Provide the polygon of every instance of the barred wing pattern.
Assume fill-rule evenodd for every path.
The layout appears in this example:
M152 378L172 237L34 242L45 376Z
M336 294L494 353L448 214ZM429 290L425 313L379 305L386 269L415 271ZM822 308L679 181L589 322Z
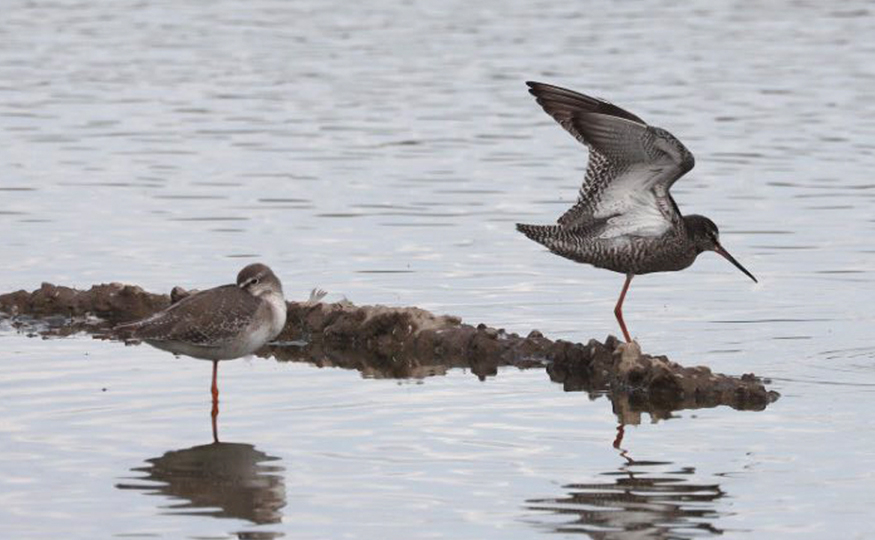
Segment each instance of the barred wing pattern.
M694 157L675 137L665 130L650 126L634 114L607 102L566 89L541 83L528 82L529 91L548 114L589 149L589 161L577 203L557 220L564 229L599 229L598 237L607 239L625 236L659 236L681 221L681 214L669 192L671 185L694 166Z

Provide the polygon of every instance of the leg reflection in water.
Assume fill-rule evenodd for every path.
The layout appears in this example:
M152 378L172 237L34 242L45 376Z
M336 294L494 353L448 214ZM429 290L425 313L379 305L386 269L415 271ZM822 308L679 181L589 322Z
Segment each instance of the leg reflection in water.
M565 495L558 497L526 500L526 507L530 510L549 513L550 517L542 522L535 517L529 520L536 526L565 534L576 533L598 540L622 540L630 537L662 539L700 537L704 534L720 534L724 532L713 524L720 515L717 501L726 495L718 483L697 483L695 468L678 466L670 462L636 460L622 447L625 423L620 422L613 444L624 461L617 469L598 473L594 481L564 485Z

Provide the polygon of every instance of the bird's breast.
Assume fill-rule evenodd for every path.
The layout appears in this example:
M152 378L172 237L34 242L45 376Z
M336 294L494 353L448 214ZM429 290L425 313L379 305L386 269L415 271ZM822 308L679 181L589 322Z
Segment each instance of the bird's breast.
M282 294L276 293L271 293L264 296L263 299L269 311L270 328L268 341L274 339L284 328L287 316L287 306Z
M643 274L656 272L681 270L691 265L695 259L696 255L695 250L685 243L679 241L674 235L664 235L657 237L639 237L627 236L607 241L601 241L590 247L591 251L581 262L587 262L596 266L622 273Z
M636 251L640 253L635 262L640 274L653 272L672 271L677 271L687 268L695 261L696 251L690 244L673 235L666 235L657 239L651 239L644 241L641 249Z

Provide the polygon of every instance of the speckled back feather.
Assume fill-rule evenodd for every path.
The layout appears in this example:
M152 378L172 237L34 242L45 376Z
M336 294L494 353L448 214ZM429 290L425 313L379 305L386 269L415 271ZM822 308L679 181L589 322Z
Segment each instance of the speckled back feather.
M130 332L132 336L143 340L183 342L206 347L219 347L238 337L251 324L260 304L260 300L235 285L226 285L197 293L183 299L170 307L143 320L118 326L116 329L123 332Z

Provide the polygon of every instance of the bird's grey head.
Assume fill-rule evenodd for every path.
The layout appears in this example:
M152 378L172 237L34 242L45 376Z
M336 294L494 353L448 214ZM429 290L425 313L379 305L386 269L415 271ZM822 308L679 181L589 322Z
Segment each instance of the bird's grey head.
M714 251L719 244L719 231L715 223L708 218L700 215L689 215L684 217L687 230L696 247L697 253L701 253L705 251Z
M238 273L237 280L237 286L255 296L260 296L271 293L277 293L282 294L282 286L280 281L268 266L260 263L255 263L247 266Z
M698 254L704 251L714 251L725 258L755 282L758 280L748 271L723 248L719 240L719 231L715 223L708 218L700 215L689 215L684 217L685 224L688 232L696 248Z

